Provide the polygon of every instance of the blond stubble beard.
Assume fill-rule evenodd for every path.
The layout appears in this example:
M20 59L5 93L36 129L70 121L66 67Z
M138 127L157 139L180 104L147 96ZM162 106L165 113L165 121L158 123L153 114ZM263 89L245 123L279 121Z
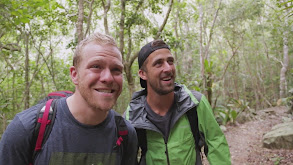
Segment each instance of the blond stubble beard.
M112 103L106 103L111 105L110 106L106 106L106 108L101 108L104 107L103 104L100 103L98 102L102 100L95 99L91 94L91 89L87 89L83 83L81 82L79 82L80 86L79 84L78 89L82 98L83 98L90 107L96 111L108 111L115 105L116 101L115 101ZM109 102L112 102L112 100L109 100Z

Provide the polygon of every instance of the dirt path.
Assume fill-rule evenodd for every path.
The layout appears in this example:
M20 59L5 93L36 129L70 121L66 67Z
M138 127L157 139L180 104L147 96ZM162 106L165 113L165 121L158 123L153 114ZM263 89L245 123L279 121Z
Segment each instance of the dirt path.
M260 111L257 112L257 116L255 120L242 124L235 126L227 126L227 130L225 133L230 148L232 163L232 165L293 165L293 150L273 150L267 149L262 147L262 138L264 134L271 130L272 126L282 122L282 117L287 116L285 107L276 107ZM267 112L274 112L270 113Z

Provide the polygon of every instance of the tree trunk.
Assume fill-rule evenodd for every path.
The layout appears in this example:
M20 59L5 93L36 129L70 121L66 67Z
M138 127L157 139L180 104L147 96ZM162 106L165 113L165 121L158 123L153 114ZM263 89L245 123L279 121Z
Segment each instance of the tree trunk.
M201 16L200 20L201 24L201 62L202 66L201 69L202 69L201 73L203 77L203 84L205 91L206 89L205 93L207 94L208 101L213 107L212 102L212 97L213 93L212 89L213 83L213 73L212 68L209 69L209 73L205 73L206 67L205 69L204 62L206 60L210 61L209 58L209 50L213 35L213 32L215 24L221 4L221 0L219 1L219 5L214 15L212 24L210 30L209 36L207 39L207 45L203 46L203 45L202 37L203 31L206 32L206 30L203 30L203 16L202 5L200 8ZM206 29L206 27L204 28ZM211 65L210 67L212 67Z
M288 67L289 63L288 48L288 41L287 34L288 36L288 31L286 30L283 34L283 58L282 67L280 73L280 98L282 98L286 97L287 85L286 78L286 74Z
M124 51L124 34L125 26L124 28L125 22L125 13L126 0L121 0L121 8L120 25L119 38L120 46L119 48L121 52L123 55L123 61L124 69L126 77L128 84L129 96L131 99L132 94L135 90L135 89L134 78L133 80L131 69L132 63L130 59L131 47L131 37L129 37L129 45L128 43L129 49L128 53L125 58ZM130 27L127 28L129 35L131 35Z
M132 94L135 92L135 83L133 78L132 75L131 65L128 63L127 63L123 66L125 66L124 72L125 71L128 84L129 95L131 99Z
M27 33L25 33L25 47L26 45L25 52L25 94L24 98L25 96L24 104L25 102L24 109L25 109L29 108L30 104L30 93L29 76L30 69L29 62L29 34Z
M84 11L84 0L79 0L78 9L78 17L77 24L76 28L77 28L76 32L77 38L78 43L83 40L83 27Z
M217 19L219 8L220 10L222 0L220 0L219 3L219 5L214 15L214 16L211 28L210 27L210 32L207 45L205 47L205 53L204 51L205 57L206 59L210 59L208 58L209 52L210 44L212 40L213 34L215 23Z
M180 38L178 32L178 26L180 25L179 20L180 17L179 16L180 7L177 7L177 9L175 13L174 20L174 30L176 39L180 41ZM181 77L181 65L180 61L178 57L178 52L177 54L178 49L175 49L174 55L175 55L176 64L176 68L178 77ZM180 47L180 45L176 45L175 47ZM181 3L180 0L178 0L178 3Z
M209 74L207 78L207 97L210 104L212 105L212 97L213 93L212 88L213 81L212 76L209 72Z
M38 67L35 69L33 73L29 84L31 85L35 77L38 73L41 68L41 66L44 64L39 64L40 56L42 56L43 60L47 67L50 74L51 75L53 84L54 84L55 90L58 90L57 84L55 80L54 65L53 67L54 63L53 51L54 49L52 48L56 46L53 45L53 47L50 40L50 50L49 54L45 57L41 49L42 42L38 43L40 44L38 45L37 46L34 40L34 36L32 35L31 34L33 44L35 48L38 52L36 63ZM57 44L59 44L60 41L56 43ZM52 60L49 60L50 59Z
M17 100L16 95L16 91L17 87L16 89L15 84L16 74L14 70L13 71L13 79L12 86L13 90L12 88L13 92L12 91L13 104L13 111L14 113L16 109L16 105L17 101L15 100Z
M7 74L10 72L14 73L13 74L12 81L12 100L13 98L12 102L13 101L12 105L13 103L12 107L13 105L13 112L15 112L16 100L17 100L16 97L15 93L16 93L17 88L15 87L15 83L16 73L14 68L12 64L10 64L12 63L8 61L10 60L6 58L5 55L3 56L5 61L10 68L10 70L9 69ZM1 52L1 48L0 50ZM9 83L7 84L9 85ZM9 90L9 86L8 87Z
M87 36L87 34L90 34L91 22L92 15L94 8L93 10L93 6L94 0L91 0L89 7L90 12L89 10L89 16L87 18L87 26L86 31L84 35L85 36Z
M199 27L200 31L199 39L200 45L200 60L201 68L200 68L202 80L202 85L204 92L205 95L207 95L206 84L205 70L204 63L205 59L204 58L205 54L204 56L203 41L203 12L202 5L200 2L199 7L199 12L200 28Z
M133 63L134 59L129 58L132 56L130 56L132 52L132 44L133 46L132 42L131 29L129 26L127 30L128 32L128 50L126 55L125 64L124 64L126 76L128 84L129 96L130 99L131 97L133 92L135 92L135 84L134 79L132 75L132 67L131 67Z
M239 91L238 78L239 78L237 73L239 73L239 67L237 63L237 55L233 60L234 64L233 65L233 72L231 73L232 75L232 79L234 87L234 99L237 99L238 101L239 97Z
M287 89L286 73L288 69L289 62L288 49L288 38L287 38L289 33L288 30L289 26L288 25L288 16L290 12L289 9L284 10L286 11L286 16L284 18L284 29L285 29L283 33L283 58L282 67L280 73L280 98L282 98L286 97ZM288 3L286 3L285 2L284 7L288 7Z
M121 9L120 23L119 25L120 27L119 32L119 36L120 50L122 54L122 55L124 54L123 50L124 52L124 32L125 16L125 10L126 0L121 0L121 7L120 5ZM125 59L124 57L123 55L123 61L123 63Z
M5 113L3 113L2 116L2 132L3 134L6 129L7 125L7 119Z
M203 79L204 76L204 61L203 46L203 42L202 44L203 40L202 42L203 38L202 34L203 32L203 17L202 4L199 4L199 13L200 25L200 29L199 27L200 31L199 39L200 45L200 57L201 71L201 75Z
M109 30L108 23L107 14L110 8L111 2L111 0L107 0L106 5L104 1L104 0L102 2L102 3L104 10L104 25L105 33L108 34L109 34Z

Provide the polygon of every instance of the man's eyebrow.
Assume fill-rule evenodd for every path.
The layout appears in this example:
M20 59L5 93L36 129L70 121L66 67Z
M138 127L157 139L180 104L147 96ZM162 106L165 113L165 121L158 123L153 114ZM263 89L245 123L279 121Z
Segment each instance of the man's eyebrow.
M114 65L118 67L124 68L124 65L119 63L115 63Z
M156 59L150 64L153 66L154 66L159 63L163 61L163 59L161 58L157 59Z

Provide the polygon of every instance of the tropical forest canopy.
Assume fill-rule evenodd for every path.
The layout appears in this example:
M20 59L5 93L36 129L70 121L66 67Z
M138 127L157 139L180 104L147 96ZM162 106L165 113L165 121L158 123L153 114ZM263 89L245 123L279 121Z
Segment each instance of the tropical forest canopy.
M123 114L125 110L133 92L141 89L139 83L137 57L140 47L154 39L163 39L169 44L176 59L177 78L176 82L184 84L191 89L199 91L205 94L211 104L216 116L221 117L225 123L234 119L242 110L256 110L281 104L286 104L293 86L293 64L292 55L293 51L292 24L292 0L177 0L37 0L0 0L0 120L0 135L15 114L35 104L50 92L61 90L75 90L69 75L69 68L72 64L72 57L77 43L90 34L97 32L101 32L109 34L115 38L123 55L124 73L124 89L114 109Z

